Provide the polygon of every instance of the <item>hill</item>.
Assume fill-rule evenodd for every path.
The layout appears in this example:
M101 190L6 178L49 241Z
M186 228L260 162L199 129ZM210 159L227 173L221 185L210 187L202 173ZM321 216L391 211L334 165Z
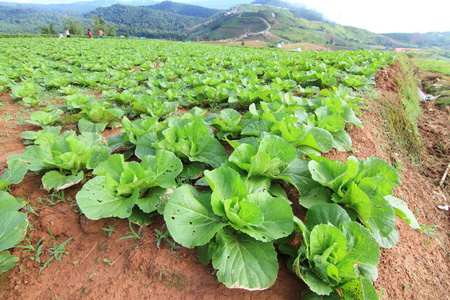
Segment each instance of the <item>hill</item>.
M10 6L0 6L0 32L14 34L22 33L27 34L35 34L40 33L39 26L48 26L49 23L60 24L66 21L68 17L74 17L78 15L74 13L69 16L69 15L65 13L49 10L45 10L37 8L29 8L17 6L18 7ZM63 30L61 24L56 30Z
M150 7L153 9L158 10L170 13L187 16L192 16L204 18L208 18L212 16L221 11L222 10L208 8L195 5L191 5L178 3L170 1L164 1L160 3Z
M252 5L240 5L238 10L233 10L221 16L207 22L191 30L189 36L193 39L197 38L205 40L214 40L252 38L258 38L263 40L280 42L280 41L296 43L303 42L347 48L366 48L370 46L380 45L386 47L395 47L403 44L385 36L378 35L363 29L324 22L323 16L313 11L304 8L294 9L284 7L277 7L270 5L250 4ZM252 3L266 3L282 5L282 1L256 1Z
M219 10L210 9L197 6L183 4L166 1L163 3L151 6L130 6L117 4L109 7L100 7L84 15L85 18L89 18L93 15L109 20L114 20L113 24L116 26L118 35L130 36L139 36L157 38L173 38L178 40L185 38L183 31L191 27L203 22L209 17L217 13Z
M404 43L421 47L443 47L448 49L446 50L450 50L450 32L431 32L429 33L387 33L383 35L398 41Z

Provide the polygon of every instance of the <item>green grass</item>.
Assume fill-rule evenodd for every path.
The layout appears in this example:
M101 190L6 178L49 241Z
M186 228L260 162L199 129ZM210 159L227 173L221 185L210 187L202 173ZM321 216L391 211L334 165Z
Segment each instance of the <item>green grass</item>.
M443 60L439 60L427 58L425 59L417 58L413 60L414 66L422 70L439 73L450 76L450 60L446 58L442 57L443 59L447 59L448 61Z
M411 156L418 159L423 148L419 138L420 136L417 126L417 121L422 112L419 99L417 93L418 82L414 77L413 68L409 59L405 56L399 56L397 60L401 69L396 79L399 89L398 99L382 99L383 109L383 116L387 123L391 144L395 147L400 144L407 152ZM403 105L397 105L400 101Z
M447 96L443 97L439 97L436 101L436 105L450 105L450 96Z
M240 21L239 18L235 18L226 23L221 27L226 28L238 28L238 29L242 28L242 24L243 25Z

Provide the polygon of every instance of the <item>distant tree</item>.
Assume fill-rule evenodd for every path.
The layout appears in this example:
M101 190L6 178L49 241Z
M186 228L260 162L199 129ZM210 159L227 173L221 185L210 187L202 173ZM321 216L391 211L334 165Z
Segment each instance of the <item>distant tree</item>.
M109 26L106 32L107 37L108 36L116 36L116 28L113 26Z
M49 26L50 27L40 26L40 25L38 26L41 31L41 34L56 34L56 31L54 27L54 23L50 23Z
M96 15L92 15L94 26L94 32L99 32L97 31L101 29L104 32L106 36L116 36L116 32L117 30L115 26L110 26L108 27L104 18L100 17L100 18Z
M83 35L83 27L81 26L79 21L74 21L70 18L68 18L67 21L68 26L64 23L62 23L62 25L64 28L68 28L71 35Z
M49 34L56 34L56 31L54 23L51 22L49 25Z

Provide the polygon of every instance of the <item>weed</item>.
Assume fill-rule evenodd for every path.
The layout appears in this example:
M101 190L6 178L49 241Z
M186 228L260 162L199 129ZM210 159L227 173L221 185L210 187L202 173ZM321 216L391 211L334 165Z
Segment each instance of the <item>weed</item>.
M418 82L415 80L408 61L406 57L402 57L398 60L401 70L396 79L399 89L399 93L398 97L387 97L379 101L383 107L382 113L384 121L386 120L387 129L389 133L389 139L392 143L394 149L400 148L406 150L407 154L418 158L422 150L422 145L420 139L420 135L417 128L417 121L422 112L420 106L417 91Z
M61 259L63 254L67 254L65 247L66 245L73 237L72 237L61 243L63 244L57 245L54 241L54 246L46 250L50 253L50 258L41 266L39 268L39 275L42 271L42 270L49 266L52 260L55 259L61 262ZM50 234L52 236L52 240L53 238L52 234L50 233Z
M20 117L19 122L18 120L17 125L21 126L22 125L24 124L25 120L23 117Z
M163 228L166 226L164 225L163 225L160 231L156 229L155 228L155 233L157 245L158 250L162 241L166 241L171 247L171 254L175 251L179 249L179 246L176 245L174 241L170 240L171 237L169 232L167 229L167 231L163 233Z
M15 246L18 248L26 249L22 252L35 252L35 255L30 257L31 260L34 260L40 263L40 256L42 253L43 252L42 247L43 245L41 244L44 238L42 238L34 245L32 245L32 244L29 237L24 239L28 244L26 245Z
M113 261L109 260L111 259L105 258L104 257L104 262L109 264L111 266L121 257L122 257L124 253L123 253Z
M429 239L430 236L434 238L438 243L441 247L445 243L443 239L435 229L441 227L437 225L421 225L419 231L425 234L426 236L426 241L425 245L427 248ZM441 241L438 240L440 239ZM442 245L441 243L442 240Z
M57 245L55 242L53 247L47 250L49 251L51 255L53 255L55 259L61 262L61 258L63 254L67 254L65 247L65 245L74 237L72 237L61 243L63 244Z
M64 195L64 191L60 191L59 193L52 193L50 196L50 198L47 197L43 198L38 198L38 202L44 206L53 206L61 202L66 202L65 196ZM70 202L73 200L70 197L66 200ZM44 203L44 199L48 204L49 205L45 205Z
M60 245L57 245L54 241L53 243L53 247L46 250L50 253L50 258L41 266L39 268L39 274L41 274L42 270L49 266L53 259L57 259L60 263L63 254L67 254L66 249L66 245L72 238L73 237L69 238ZM53 240L53 236L50 232L50 236L51 235Z
M139 227L139 229L137 233L133 230L131 221L129 221L129 224L130 232L127 233L129 234L123 237L118 239L116 242L121 241L119 240L130 238L140 239L143 237L139 234L141 234L142 227Z
M113 226L109 225L108 228L101 228L103 231L108 232L108 237L111 237L112 233L113 233L117 232Z
M7 128L8 122L9 120L13 120L14 118L11 116L7 116L3 117L3 118L5 122L4 126L3 127L3 128Z
M25 206L22 208L37 216L39 216L39 215L36 211L36 209L39 209L36 207L32 207L29 203L29 201L27 201Z
M49 227L49 225L47 225L47 229L51 237L51 238L50 242L55 239Z
M95 274L95 271L94 271L89 275L89 279L90 281Z
M405 165L401 160L395 159L394 160L394 166L397 171L397 172L401 174L403 170L404 165Z

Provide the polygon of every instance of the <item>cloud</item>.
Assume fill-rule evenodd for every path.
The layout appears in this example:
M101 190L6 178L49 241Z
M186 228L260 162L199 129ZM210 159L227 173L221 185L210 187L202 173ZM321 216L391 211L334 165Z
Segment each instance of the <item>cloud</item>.
M321 12L324 16L339 24L353 26L367 29L371 31L380 33L393 32L416 32L439 31L450 31L450 22L448 22L448 10L443 8L448 7L447 0L427 0L426 2L405 0L383 0L373 1L351 0L286 0L292 3L305 4L307 8Z

